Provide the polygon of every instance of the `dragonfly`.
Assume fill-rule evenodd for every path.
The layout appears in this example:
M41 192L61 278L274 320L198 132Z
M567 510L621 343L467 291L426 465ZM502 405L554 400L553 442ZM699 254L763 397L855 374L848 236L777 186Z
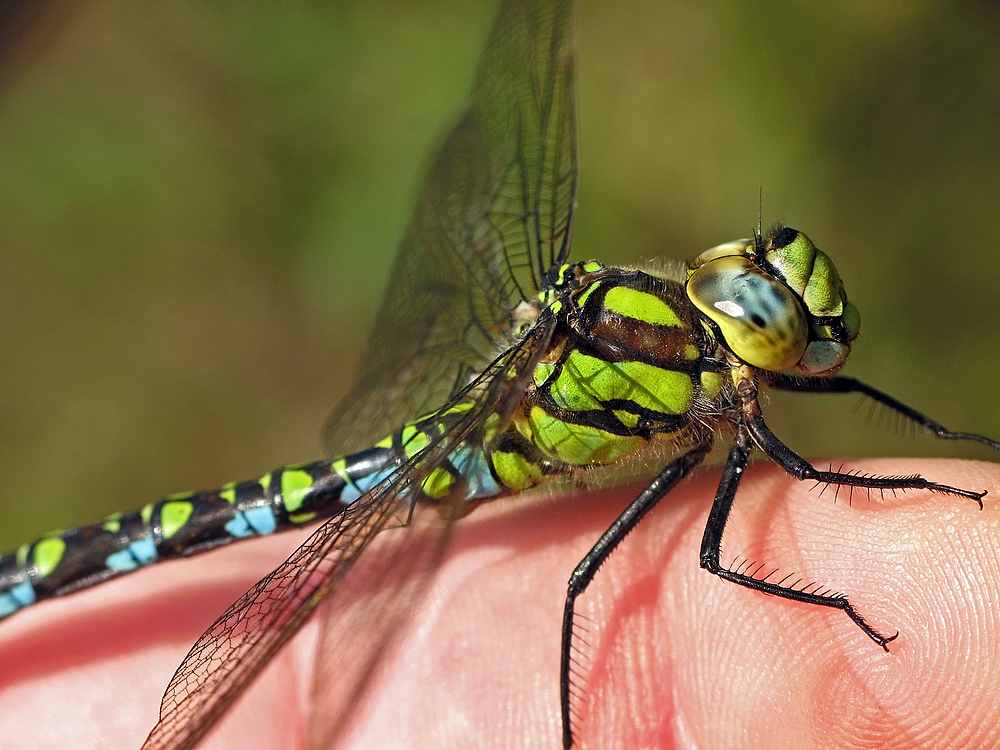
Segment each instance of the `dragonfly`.
M490 500L526 493L546 483L580 484L594 474L654 462L659 470L570 573L558 637L561 653L553 699L560 706L562 746L572 747L581 694L578 602L606 560L656 504L703 463L717 442L731 445L703 535L699 564L729 582L786 599L841 611L875 645L885 649L898 634L870 625L846 595L721 561L722 538L751 452L757 451L799 480L862 491L928 490L981 504L985 492L912 476L869 476L817 468L776 437L764 418L760 396L766 389L864 396L944 440L973 442L1000 452L998 441L948 429L885 393L839 373L860 333L861 319L830 256L802 232L784 225L706 250L686 264L654 272L571 259L578 176L572 1L505 0L490 32L466 112L448 133L427 175L402 242L356 383L324 428L328 458L203 491L180 493L88 525L44 536L0 558L0 617L162 562L291 529L322 523L291 557L234 603L194 645L168 686L146 750L193 748L324 601L330 609L324 641L342 646L335 678L339 694L361 696L440 563L454 523ZM344 581L383 531L397 530L370 578L361 620L345 597ZM352 707L347 701L320 718L319 736L332 740L344 731Z

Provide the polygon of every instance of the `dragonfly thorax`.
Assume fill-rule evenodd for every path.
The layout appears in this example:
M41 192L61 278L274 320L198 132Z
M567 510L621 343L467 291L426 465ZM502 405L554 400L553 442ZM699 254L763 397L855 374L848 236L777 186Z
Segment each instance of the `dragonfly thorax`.
M683 283L638 271L607 267L592 261L566 268L557 281L556 294L547 308L553 331L546 350L534 365L531 380L503 438L495 442L490 458L502 483L513 491L538 482L542 474L561 473L567 469L610 464L642 450L655 438L677 439L698 421L696 415L717 409L711 404L719 395L728 365L717 354L717 345L686 296Z

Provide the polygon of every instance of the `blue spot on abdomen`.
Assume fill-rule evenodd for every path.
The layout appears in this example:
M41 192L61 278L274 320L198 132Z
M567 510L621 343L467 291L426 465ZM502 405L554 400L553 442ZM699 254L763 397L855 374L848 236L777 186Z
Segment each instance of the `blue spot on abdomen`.
M149 565L157 561L158 555L152 536L146 536L129 544L125 549L107 556L104 563L108 569L118 572L128 572L143 566Z
M277 528L277 520L271 506L260 506L236 512L235 517L226 524L225 529L232 536L236 538L244 538L254 535L266 535L274 533Z
M36 602L36 594L30 582L25 581L16 585L6 592L0 595L0 619Z

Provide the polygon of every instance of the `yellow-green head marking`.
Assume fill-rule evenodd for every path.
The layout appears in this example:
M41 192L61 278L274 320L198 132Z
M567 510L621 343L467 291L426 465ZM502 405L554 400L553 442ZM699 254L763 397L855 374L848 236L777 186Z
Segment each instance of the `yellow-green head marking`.
M832 375L843 365L860 330L860 312L847 299L843 283L831 259L816 247L805 234L787 227L779 227L765 240L759 238L734 241L708 250L693 261L688 274L687 293L693 304L717 326L730 350L745 363L770 371L792 370L806 376Z

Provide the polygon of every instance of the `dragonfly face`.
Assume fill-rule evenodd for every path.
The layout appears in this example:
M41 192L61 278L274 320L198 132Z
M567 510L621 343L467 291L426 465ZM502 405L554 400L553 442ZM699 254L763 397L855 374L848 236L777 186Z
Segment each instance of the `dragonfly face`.
M747 364L769 371L792 370L806 376L834 375L844 363L860 330L860 313L847 299L843 283L832 261L801 232L785 227L776 231L764 242L759 239L732 242L707 251L693 261L687 285L688 296L697 308L715 324L731 351Z

